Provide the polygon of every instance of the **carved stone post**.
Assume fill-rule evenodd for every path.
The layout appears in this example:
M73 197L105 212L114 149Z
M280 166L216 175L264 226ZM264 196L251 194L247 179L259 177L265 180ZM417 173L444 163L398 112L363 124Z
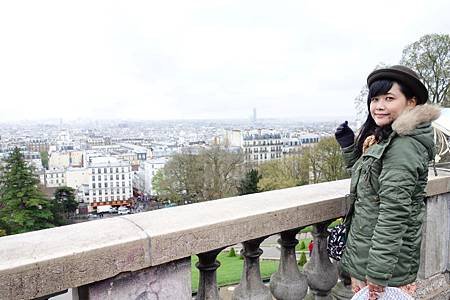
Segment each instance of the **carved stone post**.
M109 278L72 289L72 300L101 300L124 299L144 299L148 300L165 299L192 300L191 279L191 259L189 257L163 264L142 269L135 271L121 273L111 278Z
M235 300L272 300L272 296L268 287L264 285L261 279L259 260L259 258L263 251L259 247L262 242L266 237L260 238L248 241L242 243L243 247L240 254L244 256L244 267L240 284L235 288L232 299Z
M299 271L296 260L295 247L299 241L296 238L297 233L301 230L299 228L287 231L281 233L281 238L277 241L281 246L280 262L278 271L271 276L270 285L270 289L274 297L281 300L295 300L304 298L308 290L307 279L305 275Z
M328 235L327 228L331 221L326 221L314 225L312 234L314 242L313 246L312 255L309 262L305 265L304 270L307 277L308 284L316 300L321 299L332 299L330 295L329 295L332 288L336 285L338 277L338 271L336 265L332 264L327 253L327 237Z
M216 300L220 299L219 294L216 277L216 271L219 266L220 268L220 262L216 260L217 255L225 248L218 249L196 255L199 257L199 262L196 263L196 267L198 268L200 273L199 280L199 286L197 294L196 299L201 300Z

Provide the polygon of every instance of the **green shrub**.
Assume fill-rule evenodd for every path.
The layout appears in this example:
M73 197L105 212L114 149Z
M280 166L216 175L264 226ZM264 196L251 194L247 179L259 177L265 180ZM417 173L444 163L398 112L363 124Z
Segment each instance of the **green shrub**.
M236 253L233 247L231 247L231 249L229 251L227 256L230 257L236 257Z
M300 258L298 262L298 265L303 267L306 264L307 260L305 252L302 252Z
M301 240L301 242L299 246L300 251L301 250L305 250L306 248L306 246L304 240Z
M304 233L312 232L312 226L308 226L304 228L299 232Z

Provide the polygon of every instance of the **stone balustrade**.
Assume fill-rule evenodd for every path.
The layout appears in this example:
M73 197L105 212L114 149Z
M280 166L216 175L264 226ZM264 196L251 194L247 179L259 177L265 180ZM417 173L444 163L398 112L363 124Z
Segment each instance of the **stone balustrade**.
M234 299L324 299L345 299L349 292L331 290L338 280L337 267L329 261L326 251L327 225L333 220L343 215L347 206L345 195L348 191L349 180L336 181L223 199L136 214L105 219L0 238L0 299L46 299L51 295L73 288L73 299L192 299L190 255L199 255L198 268L200 272L198 299L219 299L215 272L220 265L216 258L221 249L237 243L243 243L244 268L241 281L234 291ZM449 249L450 231L450 176L442 175L430 178L427 188L427 214L425 223L418 295L422 299L447 299L450 294L450 253ZM265 238L280 233L280 258L279 271L272 275L270 286L263 285L259 271L260 244ZM300 229L313 224L314 247L312 257L301 273L297 266L295 255L296 235Z

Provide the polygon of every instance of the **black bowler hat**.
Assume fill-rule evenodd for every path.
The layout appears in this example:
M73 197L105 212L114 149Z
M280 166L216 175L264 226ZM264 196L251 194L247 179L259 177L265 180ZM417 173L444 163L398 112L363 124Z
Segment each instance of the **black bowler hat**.
M416 96L418 105L426 103L428 99L428 91L424 84L420 80L416 72L409 68L401 65L395 65L390 67L376 70L371 73L367 79L367 83L369 87L374 82L378 80L387 79L397 81L403 84L409 88L413 93Z

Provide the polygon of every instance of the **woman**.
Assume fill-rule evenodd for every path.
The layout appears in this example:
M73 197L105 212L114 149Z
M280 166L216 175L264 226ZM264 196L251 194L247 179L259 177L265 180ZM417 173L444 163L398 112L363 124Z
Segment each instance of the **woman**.
M354 293L368 284L370 299L377 299L386 286L400 287L409 294L414 294L415 282L419 266L422 222L425 207L424 201L429 161L434 160L434 145L432 128L430 122L436 119L440 113L438 107L425 104L428 99L428 92L414 71L406 67L398 65L372 72L367 79L369 88L368 103L369 114L356 139L352 130L347 126L347 122L340 125L336 131L336 139L342 148L347 167L352 169L351 189L350 194L355 200L350 217L351 223L345 250L341 262L342 270L350 274Z

